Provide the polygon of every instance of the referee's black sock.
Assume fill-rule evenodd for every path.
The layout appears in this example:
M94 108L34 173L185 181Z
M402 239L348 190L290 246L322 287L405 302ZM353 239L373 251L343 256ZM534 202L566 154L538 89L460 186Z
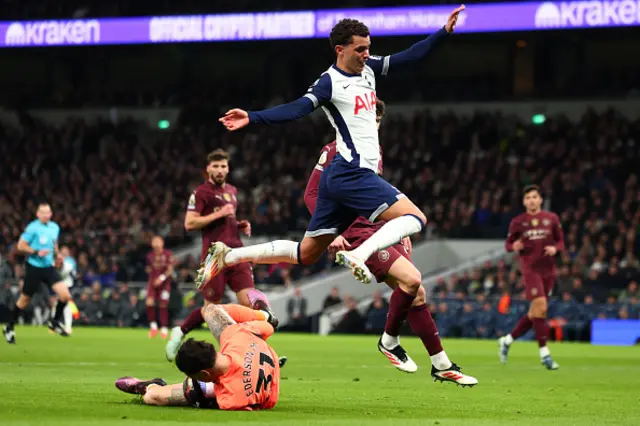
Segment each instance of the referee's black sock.
M59 300L57 303L54 316L53 319L58 322L63 322L63 318L64 310L67 304L67 302L63 302Z
M8 324L8 328L13 329L14 325L18 322L23 310L16 305L14 305L12 313L11 318Z

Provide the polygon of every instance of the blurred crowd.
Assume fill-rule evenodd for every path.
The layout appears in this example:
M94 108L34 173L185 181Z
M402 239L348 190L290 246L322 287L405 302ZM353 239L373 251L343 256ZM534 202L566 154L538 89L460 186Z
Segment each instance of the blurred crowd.
M74 320L74 326L84 326L147 327L148 323L145 303L146 292L123 282L113 287L103 287L99 282L95 282L90 287L72 287L72 293L78 312ZM26 324L43 325L51 315L51 310L55 305L57 299L44 289L36 294L31 303L23 313L21 320ZM186 316L198 301L202 307L202 300L198 300L193 293L187 292L185 297L177 287L172 289L169 309L171 321L177 321ZM9 314L9 307L14 305L23 281L16 287L5 285L0 288L0 322L6 321Z
M219 146L228 149L231 155L229 182L239 187L238 217L251 220L254 235L282 236L301 233L310 219L303 200L304 187L323 143L330 142L333 133L325 121L307 119L284 126L250 128L247 132L228 133L216 124L203 125L186 111L180 125L173 131L143 132L135 123L103 121L91 126L74 119L57 128L23 116L23 131L0 125L1 182L0 211L3 221L0 243L1 265L17 280L23 272L13 248L26 224L33 219L34 206L41 199L49 200L62 231L60 244L69 245L78 263L78 278L86 287L99 280L104 287L120 282L145 281L144 260L151 234L163 235L171 249L192 239L183 229L183 213L190 193L202 179L206 153ZM603 269L620 267L636 261L632 256L639 252L640 196L637 166L640 162L640 120L630 121L613 110L600 114L588 110L579 122L572 123L562 117L550 118L540 127L499 113L480 113L464 119L451 113L435 116L425 110L407 118L396 114L385 117L380 132L384 151L385 177L421 207L430 220L426 232L431 237L474 238L505 238L510 220L521 211L521 187L531 183L540 184L546 197L545 208L558 213L565 228L567 249L560 258L562 274L587 281L592 263ZM331 259L327 257L312 267L267 266L256 268L256 282L285 284L332 267ZM188 258L177 268L185 281L191 280L198 259Z
M501 260L495 263L487 262L483 267L441 279L433 288L427 304L438 326L440 335L447 337L494 338L509 334L519 319L529 310L529 302L525 299L523 279L517 269L517 263ZM617 263L615 256L606 257L606 265L602 265L600 261L590 258L585 269L572 276L572 267L562 266L549 303L548 316L552 330L552 337L556 340L589 340L591 319L640 319L640 265L635 255L630 255L625 262ZM389 303L379 290L375 293L370 304L363 309L358 307L357 301L347 295L342 298L338 288L334 288L324 301L324 311L329 313L334 306L346 308L346 312L333 326L333 333L380 333L384 330ZM525 337L532 338L532 333Z
M0 251L14 266L13 274L17 280L23 275L20 259L13 250L26 225L35 218L35 209L39 201L46 200L52 205L55 220L63 230L58 244L69 246L78 264L79 277L87 286L98 280L103 285L114 285L116 281L143 280L144 260L152 234L162 235L170 246L189 241L189 236L185 234L182 215L194 173L189 173L184 164L163 168L162 163L171 163L170 151L156 152L152 145L141 143L136 136L135 124L126 122L116 125L105 121L90 127L79 121L70 121L57 128L30 119L25 122L25 132L0 125L0 154L3 163L0 170L3 191L0 195L0 214L3 224L0 236Z

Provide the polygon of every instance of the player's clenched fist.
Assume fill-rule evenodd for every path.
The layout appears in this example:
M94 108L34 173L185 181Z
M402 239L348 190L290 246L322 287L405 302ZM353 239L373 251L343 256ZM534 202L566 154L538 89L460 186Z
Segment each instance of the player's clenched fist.
M235 210L232 204L226 204L222 207L221 207L219 211L223 218L224 217L231 216L235 215Z
M230 131L234 131L244 127L248 125L249 123L248 113L246 111L239 109L234 109L227 111L224 117L222 117L218 120Z
M524 244L523 243L521 240L518 240L513 243L513 247L514 251L518 252L522 250L524 248Z
M242 221L238 221L238 228L248 237L252 236L251 235L251 225L249 221L247 220L240 220Z
M329 245L328 249L330 253L334 254L338 252L338 251L342 251L350 249L351 247L350 243L343 237L340 234L339 236L335 238L333 242Z

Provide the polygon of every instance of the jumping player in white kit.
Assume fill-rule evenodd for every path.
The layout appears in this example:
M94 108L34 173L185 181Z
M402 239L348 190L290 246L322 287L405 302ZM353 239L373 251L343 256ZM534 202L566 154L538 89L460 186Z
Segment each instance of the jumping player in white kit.
M196 284L201 287L225 267L244 262L267 264L279 263L310 264L318 260L337 234L341 233L360 215L372 221L383 220L387 222L357 249L337 252L335 261L350 268L357 280L369 284L373 277L365 262L373 253L398 243L405 237L420 232L426 224L426 216L403 194L377 174L380 152L376 120L376 78L415 64L427 56L434 46L454 30L459 13L466 8L462 5L451 13L444 27L427 38L398 53L383 57L370 55L370 33L366 25L354 19L343 19L335 25L330 34L330 40L337 57L336 62L310 87L305 95L293 102L262 111L229 110L220 120L228 130L234 131L251 124L279 124L299 119L321 106L336 131L337 153L327 173L323 173L319 188L316 208L302 242L279 241L232 249L219 242L212 245ZM417 295L407 293L398 287L393 293L390 306L405 315Z

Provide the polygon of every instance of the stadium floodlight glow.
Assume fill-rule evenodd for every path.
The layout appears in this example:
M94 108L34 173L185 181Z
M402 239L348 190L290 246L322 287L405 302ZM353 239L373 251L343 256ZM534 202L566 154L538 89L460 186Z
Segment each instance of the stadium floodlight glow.
M540 125L544 124L546 120L546 116L543 114L534 114L532 117L532 123L535 125Z
M395 36L428 34L444 26L453 6L426 6L281 12L123 18L112 18L0 22L0 47L141 44L197 42L213 42L247 40L302 39L327 37L332 27L341 19L349 17L361 20L368 25L373 36ZM606 27L640 26L640 0L582 0L557 2L516 2L466 5L466 9L459 17L455 33L471 33L576 29Z
M167 120L159 120L157 124L158 128L164 130L169 128L170 126L170 122Z

